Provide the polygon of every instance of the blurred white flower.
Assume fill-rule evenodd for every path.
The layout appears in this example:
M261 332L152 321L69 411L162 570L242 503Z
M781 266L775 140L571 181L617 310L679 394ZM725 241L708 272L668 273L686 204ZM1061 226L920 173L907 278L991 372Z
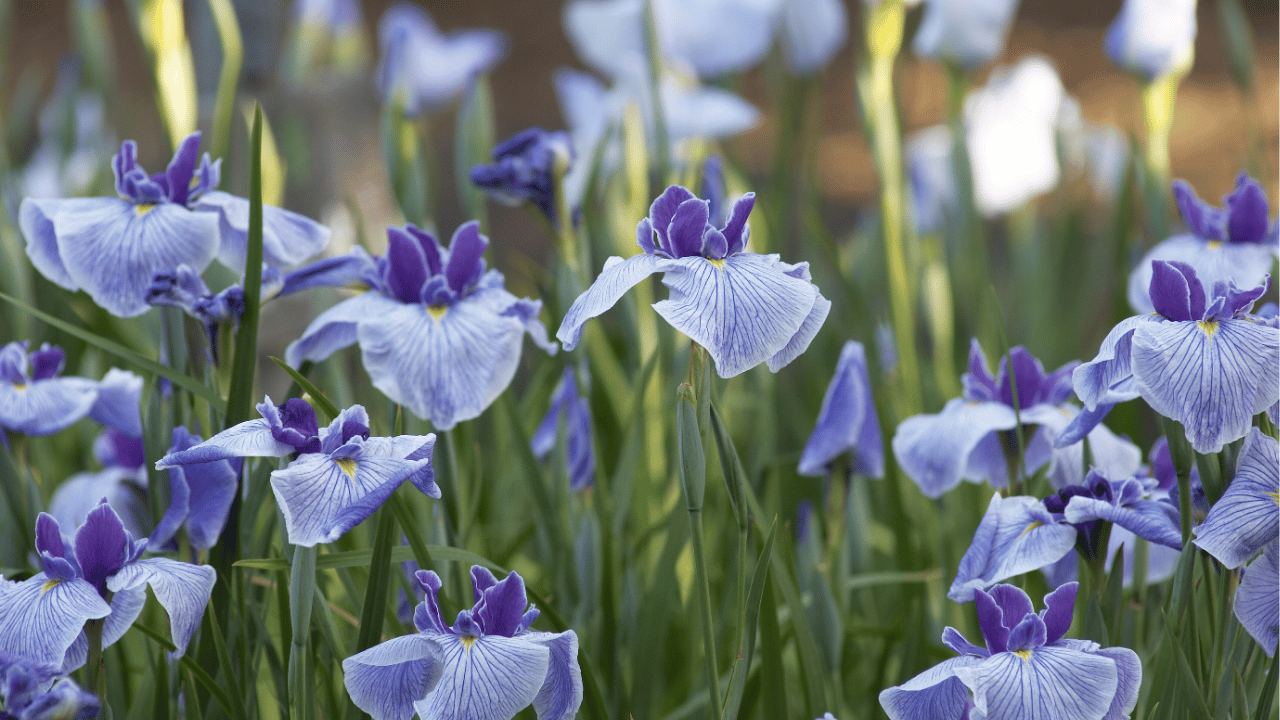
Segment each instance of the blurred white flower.
M445 35L438 30L425 11L414 5L398 4L385 11L378 26L382 54L375 80L385 100L398 93L404 93L405 113L412 116L450 100L461 92L476 75L485 72L500 60L505 53L505 36L496 30L467 30Z
M1115 64L1147 81L1151 81L1189 64L1193 57L1193 45L1197 30L1196 17L1196 0L1125 0L1119 15L1108 29L1105 40L1106 52Z
M845 44L848 34L848 20L844 5L840 0L783 0L780 17L780 41L784 59L789 70L796 75L809 75L822 69Z

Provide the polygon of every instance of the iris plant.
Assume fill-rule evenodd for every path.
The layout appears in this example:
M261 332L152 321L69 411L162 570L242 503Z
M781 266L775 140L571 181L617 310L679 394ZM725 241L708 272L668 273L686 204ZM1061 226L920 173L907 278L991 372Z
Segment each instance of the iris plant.
M1186 263L1154 261L1150 294L1156 313L1124 319L1107 334L1095 359L1076 368L1072 377L1076 393L1088 408L1081 418L1089 423L1099 421L1114 403L1141 396L1155 411L1184 425L1187 440L1198 453L1212 453L1247 434L1254 417L1280 401L1280 329L1249 314L1253 304L1267 292L1269 277L1254 289L1240 290L1234 282L1216 282L1211 289L1203 287L1194 269Z
M452 627L445 624L436 598L442 582L433 571L417 571L416 578L426 597L413 613L417 633L389 640L342 661L346 687L353 702L376 720L409 720L416 711L423 720L461 720L465 719L508 720L532 703L540 720L569 720L575 716L583 698L582 676L577 660L578 640L573 630L553 634L529 630L539 612L528 606L523 579L513 571L500 582L483 566L471 567L474 608L460 611Z
M131 437L107 427L98 437L94 444L94 456L103 467L103 471L77 473L60 484L54 493L49 505L49 512L63 527L74 528L80 526L104 498L121 519L127 531L136 538L148 535L143 528L151 526L151 515L146 503L147 480L144 445L141 439Z
M659 315L710 353L722 378L733 377L765 361L774 373L803 353L823 323L832 305L811 281L807 262L791 265L779 261L778 256L745 252L749 234L747 218L754 204L754 193L745 194L734 203L725 226L720 229L709 223L709 204L681 186L671 186L651 205L650 214L637 225L637 243L644 252L627 259L610 257L594 284L573 303L556 335L568 350L577 345L585 322L611 308L627 290L657 271L664 273L663 281L671 291L670 298L652 305Z
M846 452L850 454L850 468L854 472L871 477L882 478L884 474L883 441L867 371L864 348L861 343L851 340L846 342L838 361L836 371L828 387L813 431L803 451L797 471L800 475L825 476L831 463L840 455Z
M974 597L985 647L973 644L954 628L946 627L941 641L961 656L944 662L901 685L880 692L880 704L892 720L952 720L987 718L1014 720L1124 720L1136 705L1143 672L1137 653L1125 647L1103 648L1094 642L1064 638L1071 624L1078 583L1069 583L1044 596L1045 609L1036 614L1029 596L1016 586L999 585Z
M176 657L182 655L199 625L216 579L214 568L162 558L140 558L147 545L146 538L134 540L112 508L104 503L95 508L71 537L65 537L57 520L41 512L36 524L36 545L43 571L22 582L0 580L0 653L8 653L69 672L84 664L89 647L84 628L87 620L103 619L102 648L111 645L129 629L145 605L147 584L168 614Z
M325 429L319 429L313 408L306 401L294 398L278 408L267 397L257 408L262 418L241 423L189 448L172 451L156 463L157 470L246 457L290 457L288 467L271 472L271 485L286 524L290 544L308 547L333 541L371 515L405 480L410 480L421 492L437 499L440 494L430 462L435 440L434 433L424 436L370 437L368 413L358 404L343 411Z
M175 465L168 468L170 493L170 505L149 539L149 549L154 552L168 545L179 529L185 527L191 548L204 551L214 545L226 524L238 484L242 461L237 458L186 465ZM190 433L183 425L173 429L172 440L167 456L172 456L201 444L201 436Z
M207 152L197 166L199 131L181 141L165 173L150 175L137 163L137 146L132 140L124 142L112 162L118 198L24 199L19 212L19 223L27 242L27 252L36 268L49 280L71 291L84 289L95 302L114 315L125 317L140 315L149 308L145 296L155 274L185 265L199 274L216 258L234 270L242 270L246 253L249 209L248 200L215 190L220 181L220 160L212 163ZM264 209L264 263L275 268L293 265L320 251L328 243L328 229L298 214L269 206Z
M60 377L66 361L62 348L45 344L38 350L28 354L29 342L10 342L0 348L0 430L7 429L29 435L46 435L58 432L86 416L133 437L140 437L142 433L140 406L142 379L133 373L113 368L98 382L78 377Z
M58 676L57 668L32 662L0 652L0 720L83 720L97 717L100 710L100 703L97 697L84 691L70 678Z
M553 392L550 408L531 440L532 449L536 457L543 460L554 448L562 416L567 446L567 465L571 491L581 491L594 484L595 458L592 446L591 416L586 399L579 394L576 374L571 367L566 367L565 372Z
M442 430L449 430L458 422L479 416L511 382L520 358L523 336L527 331L538 346L553 355L556 351L539 319L541 301L517 298L505 289L502 273L487 269L482 256L489 243L474 220L457 228L447 250L431 235L413 226L388 229L388 252L376 261L362 253L349 258L371 290L338 304L314 319L300 338L288 347L285 358L295 367L307 360L318 361L357 341L361 347L364 365L378 390ZM337 282L346 282L351 267L334 273Z
M1189 232L1168 238L1148 251L1129 276L1128 301L1137 313L1149 313L1155 310L1149 291L1153 276L1153 261L1179 261L1191 266L1207 289L1219 282L1234 282L1241 287L1253 287L1263 283L1280 249L1276 222L1269 218L1266 198L1260 183L1242 172L1237 178L1235 190L1224 197L1223 208L1213 207L1200 200L1190 185L1182 181L1173 181L1173 192Z

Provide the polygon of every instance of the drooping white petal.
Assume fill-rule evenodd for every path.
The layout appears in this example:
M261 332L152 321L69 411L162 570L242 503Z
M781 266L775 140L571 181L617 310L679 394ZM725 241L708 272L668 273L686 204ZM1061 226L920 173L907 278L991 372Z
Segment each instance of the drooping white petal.
M390 312L403 305L397 301L372 290L337 304L314 319L299 338L288 346L285 357L288 364L296 368L307 360L319 362L338 350L357 342L357 325L360 320L379 316Z
M970 459L982 441L994 432L1013 429L1017 424L1013 409L999 402L970 402L961 397L949 401L940 413L933 415L917 415L900 422L892 442L892 448L899 465L917 484L926 496L938 497L957 485L962 478L970 476Z
M879 695L879 703L891 720L960 720L964 715L969 692L966 686L956 676L957 669L978 665L984 658L963 656L949 659L927 670L901 685L884 689Z
M216 581L216 573L213 567L205 565L196 565L163 558L150 558L129 564L107 581L108 588L114 592L140 588L144 583L150 586L156 597L169 616L172 641L176 648L174 655L179 657L183 655L191 638L201 621Z
M328 244L331 232L327 227L298 213L272 206L263 206L263 265L282 269L295 266L320 253ZM249 201L222 191L214 191L202 194L192 205L193 210L212 212L218 215L221 242L217 257L222 264L243 274L247 249L247 238L249 222Z
M343 660L344 682L351 700L361 709L376 720L409 720L415 713L414 703L423 699L439 679L441 666L433 657L433 647L421 633L391 639Z
M1010 652L998 653L973 666L958 669L955 675L973 691L976 717L1009 720L1047 720L1059 718L1078 720L1101 720L1107 715L1118 686L1118 673L1114 659L1062 647L1047 646L1034 649L1024 656Z
M545 680L533 702L539 720L573 720L583 700L583 688L581 672L578 662L578 640L573 630L560 633L527 632L517 636L525 641L543 645L550 650L548 669Z
M646 254L640 254L624 260L619 257L611 257L605 262L602 272L588 289L574 301L556 334L566 351L574 349L579 341L585 322L607 311L632 287L658 270L657 264L661 258Z
M47 435L60 431L86 416L98 398L97 383L79 377L54 377L19 386L0 382L0 426L29 435Z

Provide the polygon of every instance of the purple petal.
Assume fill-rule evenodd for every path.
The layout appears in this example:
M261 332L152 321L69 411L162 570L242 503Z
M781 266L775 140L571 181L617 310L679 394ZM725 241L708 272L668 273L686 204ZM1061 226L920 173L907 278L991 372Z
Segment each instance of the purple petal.
M1239 568L1266 545L1275 541L1280 532L1280 505L1276 500L1280 485L1280 444L1256 428L1251 428L1246 436L1237 461L1236 473L1226 491L1211 508L1204 522L1195 528L1195 544L1211 554L1228 568Z
M912 416L900 423L892 441L893 451L900 467L921 489L926 496L936 498L956 486L962 478L975 476L970 460L983 440L997 431L1012 430L1017 424L1012 408L997 402L969 402L962 398L955 398L947 403L940 414ZM980 481L985 477L974 477Z
M978 657L988 657L990 654L989 649L972 644L957 629L950 627L945 627L941 638L943 643L956 652L961 655L968 655ZM978 596L975 592L975 598Z
M482 622L486 636L499 635L506 637L512 637L520 627L523 616L528 605L523 579L513 571L506 578L483 590L481 601L476 604L476 612Z
M651 255L655 253L657 248L654 244L654 228L650 219L647 216L637 223L636 234L636 242L646 254Z
M838 361L835 373L827 389L814 430L806 444L798 468L800 475L823 476L829 463L843 452L852 451L854 471L876 478L883 477L883 442L867 372L864 349L861 343L852 340L846 342Z
M962 720L966 717L969 692L965 685L957 676L957 671L974 666L984 661L980 658L965 656L947 660L916 676L907 682L881 691L878 698L882 708L891 720Z
M343 660L344 683L353 703L376 720L409 720L415 713L414 704L424 698L438 680L441 667L433 658L432 647L424 635L415 634L391 639Z
M667 232L668 250L676 258L699 256L703 255L703 241L709 215L709 210L707 201L695 197L681 203L677 208L670 222Z
M143 429L140 408L141 397L143 382L141 377L133 373L115 368L110 368L98 386L98 396L88 413L89 417L132 438L141 438Z
M498 584L498 580L489 569L478 565L473 565L470 571L470 576L472 581L473 597L473 604L478 604L484 596L486 591Z
M1044 645L1047 634L1045 623L1037 614L1025 615L1020 622L1010 631L1006 647L1009 652L1029 651Z
M1223 225L1224 215L1223 210L1211 206L1199 199L1194 190L1189 184L1181 180L1176 180L1172 182L1174 196L1185 223L1195 236L1202 239L1223 241L1227 239Z
M449 633L448 627L444 622L439 609L437 594L442 585L440 578L434 571L420 570L415 573L415 580L424 592L424 600L415 611L414 620L415 625L420 632Z
M1047 634L1044 643L1050 645L1056 642L1064 636L1072 623L1075 601L1079 586L1079 582L1069 582L1062 585L1044 597L1045 608L1042 612L1042 616L1046 629Z
M1017 385L1018 401L1017 406L1021 409L1025 409L1035 404L1040 392L1040 386L1046 377L1041 362L1020 346L1010 349L1007 356L1001 358L996 384L999 390L999 400L1005 404L1014 407L1013 386ZM1009 373L1009 359L1012 359L1013 372Z
M581 672L578 662L578 640L574 631L570 630L558 634L535 632L520 635L526 641L542 645L550 650L548 670L544 681L533 701L533 706L540 720L574 720L583 699L583 686Z
M187 204L192 178L199 155L198 148L201 135L200 131L195 131L181 141L166 171L166 177L169 190L169 201L183 206Z
M366 274L375 270L376 266L371 256L361 248L355 246L349 254L322 259L284 275L282 286L276 297L291 294L316 287L342 287L363 282Z
M1269 227L1268 206L1262 186L1255 180L1242 173L1233 192L1225 198L1225 208L1227 216L1227 241L1234 243L1261 243L1267 238Z
M38 515L36 526L36 548L38 553L47 553L53 557L62 558L66 556L65 546L59 523L54 517L49 514L42 512Z
M1025 616L1033 614L1034 610L1031 599L1022 589L1012 585L1001 584L994 587L987 593L1002 610L1003 623L1006 629L1012 631Z
M1156 311L1169 320L1180 321L1198 321L1204 318L1206 300L1204 290L1193 269L1185 263L1177 262L1153 261L1152 266L1153 273L1149 292L1152 303Z
M1176 549L1182 549L1182 543L1177 509L1170 503L1147 500L1140 500L1126 506L1118 506L1104 500L1078 496L1071 498L1064 512L1065 519L1072 524L1080 524L1098 520L1106 520L1125 528L1148 541Z
M41 349L31 353L29 359L31 370L31 380L36 381L54 377L60 373L65 362L65 353L61 348L48 346L47 342Z
M989 653L1001 653L1006 651L1008 638L1010 629L1005 625L1004 612L998 602L988 593L980 589L975 589L973 598L981 632Z
M74 540L75 554L84 579L105 595L108 578L118 572L128 560L132 549L132 543L118 515L109 505L102 503L89 513L84 524L77 530Z
M427 279L426 259L420 244L406 232L398 228L389 227L387 231L388 241L386 256L387 275L385 279L388 287L392 294L403 303L416 304Z
M734 202L727 221L722 232L727 241L728 247L726 255L733 255L744 251L749 235L749 229L747 223L748 216L753 208L755 197L755 192L747 192Z
M675 257L679 257L668 234L668 230L680 206L685 202L697 198L692 192L682 186L671 185L650 205L649 217L658 236L658 248ZM701 228L699 228L699 238L701 234Z
M1127 720L1137 703L1142 677L1142 667L1140 659L1135 652L1125 647L1114 647L1095 650L1092 654L1111 659L1115 663L1117 671L1117 688L1107 713L1101 720Z
M448 258L444 271L449 287L460 294L478 278L481 258L490 240L479 232L479 222L471 221L459 227L451 239Z
M969 401L980 402L995 401L999 399L999 394L995 378L991 375L985 354L977 339L971 339L967 371L961 378L964 389L963 397Z

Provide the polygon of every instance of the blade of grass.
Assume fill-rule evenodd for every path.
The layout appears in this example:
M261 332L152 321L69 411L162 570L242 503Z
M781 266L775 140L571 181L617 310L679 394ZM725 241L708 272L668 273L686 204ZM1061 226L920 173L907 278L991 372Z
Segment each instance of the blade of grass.
M776 515L774 521L766 538L763 549L755 565L746 604L746 622L742 636L742 646L733 670L726 699L724 713L725 720L732 720L737 717L755 649L756 633L763 593L767 582L769 564L777 528Z
M277 357L271 356L270 359L279 367L286 372L302 392L310 396L310 403L329 421L337 417L340 411L334 403L318 388L298 370L293 368Z
M232 700L231 696L201 667L188 655L184 655L180 660L182 668L190 673L200 685L210 692L213 698L228 716L234 718L244 718L249 716L243 707L238 707ZM160 633L140 622L135 622L132 627L150 638L167 651L172 652L176 651L176 647Z

